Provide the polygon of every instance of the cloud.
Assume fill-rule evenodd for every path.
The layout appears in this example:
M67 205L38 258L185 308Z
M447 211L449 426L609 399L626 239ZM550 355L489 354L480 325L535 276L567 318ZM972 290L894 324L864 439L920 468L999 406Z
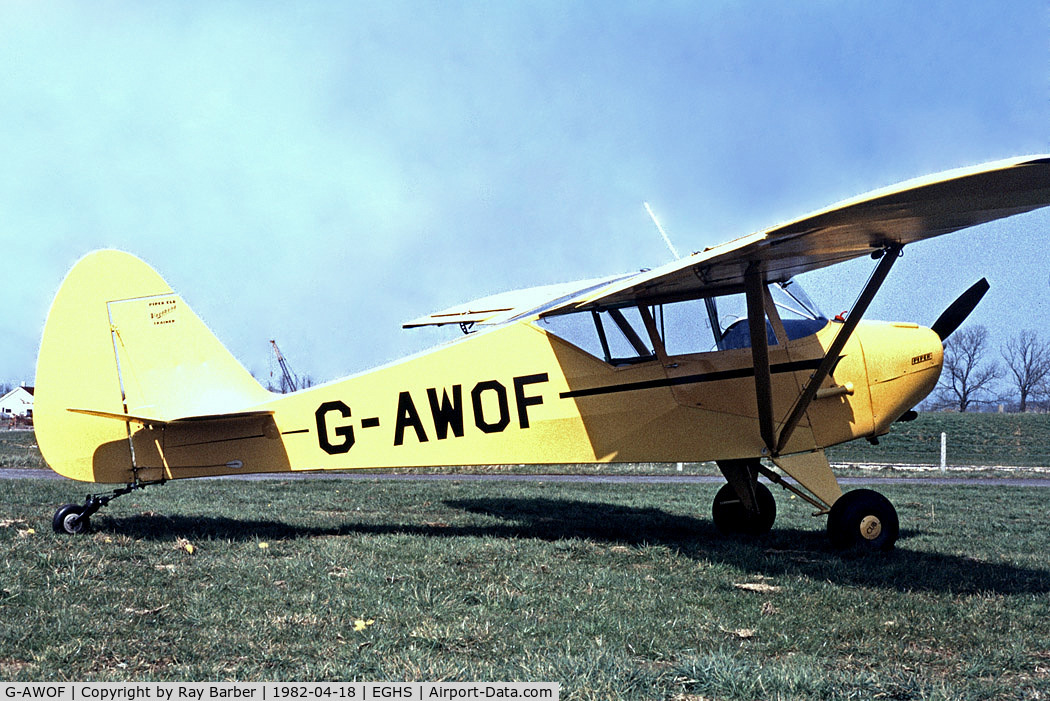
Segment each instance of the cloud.
M269 338L276 337L299 371L325 378L383 362L433 339L398 331L400 321L495 291L630 270L663 263L668 254L640 204L650 200L681 250L695 250L803 214L850 195L943 168L1045 149L1046 111L1041 4L992 7L896 3L843 7L673 3L663 5L406 3L358 4L78 4L10 3L0 33L0 135L0 235L11 242L8 287L20 302L3 317L0 378L30 375L42 316L64 270L88 250L106 245L129 249L157 267L250 368L266 368ZM925 320L925 310L906 307L900 313Z

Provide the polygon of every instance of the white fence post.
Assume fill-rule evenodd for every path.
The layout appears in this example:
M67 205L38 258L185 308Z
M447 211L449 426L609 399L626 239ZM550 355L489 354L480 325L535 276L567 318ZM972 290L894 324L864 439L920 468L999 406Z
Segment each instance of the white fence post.
M946 433L942 431L941 436L941 447L940 464L940 468L942 472L946 471Z

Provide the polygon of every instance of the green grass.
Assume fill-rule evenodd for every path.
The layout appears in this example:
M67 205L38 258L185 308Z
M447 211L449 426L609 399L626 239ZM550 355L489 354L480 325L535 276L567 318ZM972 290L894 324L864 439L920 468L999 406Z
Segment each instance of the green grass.
M879 446L873 446L862 440L829 448L827 452L831 462L918 464L939 464L941 433L947 433L947 461L949 465L1000 465L1050 467L1050 414L1018 414L922 412L915 421L895 424L889 434L879 438Z
M773 533L755 542L719 537L708 516L716 485L600 485L489 483L206 481L174 483L124 497L95 517L95 533L80 537L56 536L49 526L56 505L74 499L86 487L66 482L20 480L4 483L8 493L0 511L0 680L558 680L567 699L1050 698L1050 537L1044 521L1050 505L1050 489L893 485L883 489L900 511L903 536L890 556L841 556L828 549L821 520L778 489L780 515Z
M43 468L47 467L38 449L33 431L29 430L0 430L0 468Z

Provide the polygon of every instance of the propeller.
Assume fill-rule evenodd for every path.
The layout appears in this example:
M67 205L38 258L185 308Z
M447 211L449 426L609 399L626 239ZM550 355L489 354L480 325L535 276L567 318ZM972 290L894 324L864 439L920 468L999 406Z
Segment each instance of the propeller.
M943 343L965 320L981 300L990 287L986 279L982 278L968 289L946 308L930 328L940 337Z
M930 328L938 335L942 343L962 324L981 300L990 287L986 278L982 278L963 293L943 311ZM895 420L899 422L911 421L918 417L918 413L913 407Z

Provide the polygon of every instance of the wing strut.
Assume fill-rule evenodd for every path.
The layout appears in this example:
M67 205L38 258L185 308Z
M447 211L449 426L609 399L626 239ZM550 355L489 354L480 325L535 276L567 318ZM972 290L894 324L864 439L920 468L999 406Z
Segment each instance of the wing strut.
M903 246L899 243L889 243L881 252L881 259L869 279L810 381L805 387L783 427L776 445L774 455L778 455L784 448L822 383L830 373L838 360L840 353L878 290L885 280L893 264L900 255ZM757 385L758 369L756 360L756 389Z
M775 441L772 400L771 378L766 321L765 292L765 282L758 262L752 262L745 271L745 293L753 363L755 374L755 387L760 433L768 452L772 454Z

